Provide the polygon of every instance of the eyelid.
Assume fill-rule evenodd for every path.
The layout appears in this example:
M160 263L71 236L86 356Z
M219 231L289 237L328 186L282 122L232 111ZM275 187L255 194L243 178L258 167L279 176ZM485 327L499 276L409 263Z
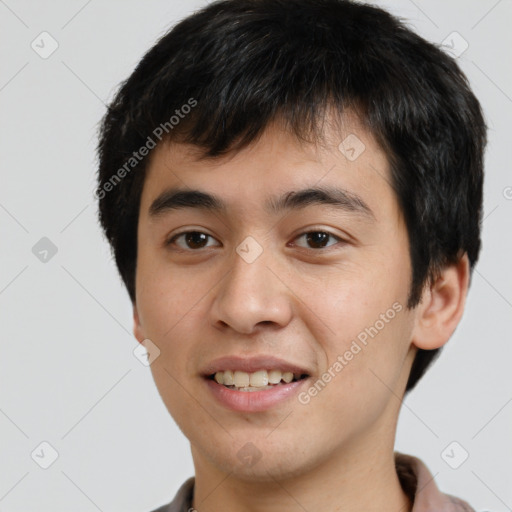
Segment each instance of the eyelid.
M313 227L300 232L292 238L295 240L311 233L324 233L337 240L337 243L333 244L317 249L299 246L302 249L306 249L306 250L320 253L321 252L326 252L333 248L339 244L348 244L348 237L344 237L334 233L330 230L325 228L319 227Z
M349 243L347 239L351 237L345 237L335 234L330 230L323 227L316 227L314 226L300 231L292 237L292 242L299 238L300 238L311 233L324 233L337 240L337 243L318 248L313 248L303 247L293 243L293 245L305 250L318 253L328 251L333 247L341 243L342 245ZM164 248L175 242L176 239L183 235L194 233L203 234L221 244L213 235L202 230L203 228L195 229L197 228L189 228L166 237L164 243ZM188 249L177 246L179 250L186 252L199 252L203 249L207 249L212 246L203 247L199 249ZM285 245L289 246L289 242Z
M203 234L210 238L216 240L220 245L220 242L212 235L203 230L203 228L198 229L194 228L187 228L187 229L170 235L165 238L164 243L164 247L168 247L170 245L180 236L192 233L198 233ZM195 249L184 249L178 246L177 246L179 250L190 252L199 252L199 249L193 250ZM205 247L206 249L210 247Z

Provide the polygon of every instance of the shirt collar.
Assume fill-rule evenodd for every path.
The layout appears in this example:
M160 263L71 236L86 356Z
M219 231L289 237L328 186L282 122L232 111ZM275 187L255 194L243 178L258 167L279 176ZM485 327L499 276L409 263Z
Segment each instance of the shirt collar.
M473 508L466 502L458 498L440 492L429 470L421 460L415 457L397 452L395 452L395 465L402 488L413 504L411 512L474 512ZM188 512L192 507L195 478L190 476L181 486L172 502L165 507L160 508L153 512Z

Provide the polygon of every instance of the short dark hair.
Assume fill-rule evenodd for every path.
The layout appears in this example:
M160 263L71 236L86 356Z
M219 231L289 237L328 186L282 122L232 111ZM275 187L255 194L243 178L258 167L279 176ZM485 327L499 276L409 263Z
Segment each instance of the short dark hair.
M177 24L146 53L130 77L122 83L102 121L98 147L99 164L98 179L99 218L131 299L135 303L135 276L137 252L137 227L141 195L148 158L140 158L138 150L163 139L195 144L204 158L213 158L238 151L257 139L272 121L280 120L301 141L319 142L328 108L340 116L352 108L385 151L391 166L391 179L408 231L412 272L408 308L418 305L424 285L433 282L441 269L467 253L471 270L479 256L482 206L483 158L487 130L479 102L470 89L467 79L453 58L409 29L400 19L379 8L346 0L225 0L213 2ZM412 389L440 350L418 350L405 391Z

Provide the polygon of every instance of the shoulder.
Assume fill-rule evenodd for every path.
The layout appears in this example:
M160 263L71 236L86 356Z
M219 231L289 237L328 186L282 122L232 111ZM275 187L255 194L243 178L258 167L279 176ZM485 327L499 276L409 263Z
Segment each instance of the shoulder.
M150 512L194 512L192 506L193 492L195 480L195 477L191 477L183 483L170 503L161 506Z
M397 473L404 491L409 497L413 503L412 512L475 512L475 510L465 501L457 497L447 494L442 493L437 486L435 478L420 458L395 452L395 464Z

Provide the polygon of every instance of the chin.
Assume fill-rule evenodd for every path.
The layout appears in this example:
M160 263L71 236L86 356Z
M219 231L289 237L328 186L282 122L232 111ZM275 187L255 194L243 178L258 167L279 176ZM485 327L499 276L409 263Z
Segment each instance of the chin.
M313 470L320 462L318 455L308 458L308 454L295 449L291 449L286 445L281 445L281 451L269 442L263 447L263 440L258 443L258 448L250 440L243 444L238 442L232 443L227 446L217 446L216 452L211 453L211 445L207 447L210 461L216 468L226 474L231 473L231 477L251 483L258 482L266 483L291 479ZM234 450L234 445L241 447Z

